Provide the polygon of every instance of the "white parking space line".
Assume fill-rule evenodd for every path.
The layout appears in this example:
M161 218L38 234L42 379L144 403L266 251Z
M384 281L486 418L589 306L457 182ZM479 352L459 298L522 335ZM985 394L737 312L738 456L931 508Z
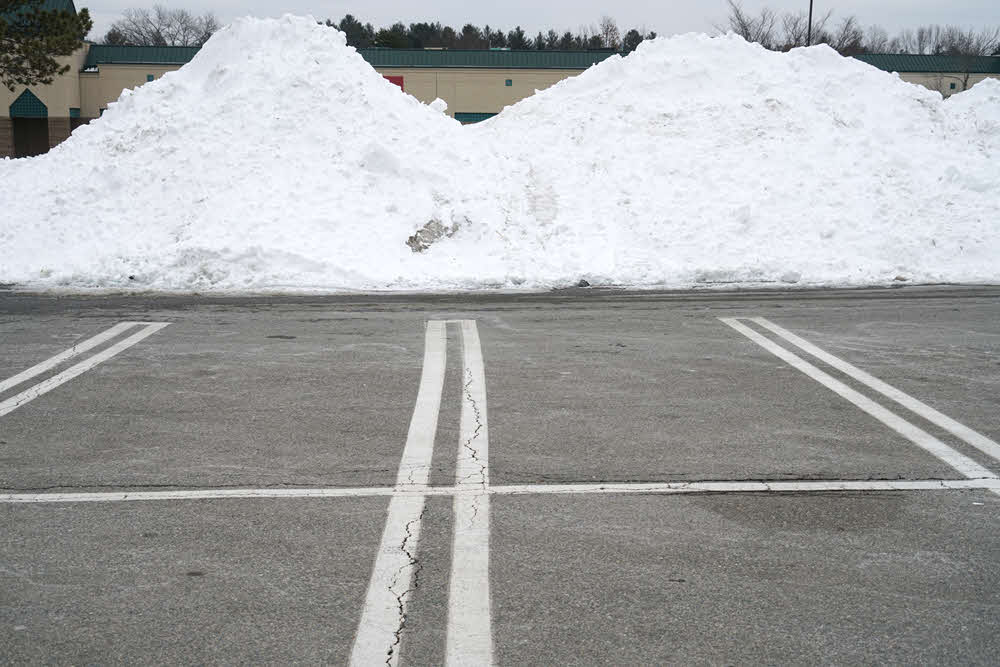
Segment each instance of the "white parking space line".
M401 636L405 624L406 610L417 568L416 556L435 439L446 365L446 327L442 321L431 321L426 324L424 357L419 389L397 477L397 487L392 490L385 526L369 583L364 606L352 650L350 664L355 666L380 665L396 665L399 661Z
M429 321L426 326L423 368L415 406L401 460L396 483L398 487L421 488L428 484L446 369L446 325L441 321Z
M73 358L117 336L126 330L142 324L138 322L121 322L105 331L79 343L60 353L7 379L0 382L0 395L15 386L47 371L68 360Z
M910 491L1000 489L1000 479L924 480L804 480L611 483L500 485L490 487L489 495L541 495L700 494L797 493L838 492ZM145 502L195 500L366 498L387 496L417 498L436 496L465 496L482 494L480 490L454 487L430 487L426 490L401 490L391 487L344 487L336 488L185 489L156 491L41 493L0 493L0 504L16 504Z
M484 666L493 664L493 649L490 612L491 606L489 575L490 522L487 409L484 364L477 327L475 321L462 321L461 325L463 349L463 384L459 450L456 468L456 489L469 491L454 496L454 536L449 596L445 663L450 666L468 665Z
M752 321L786 340L788 342L877 392L903 406L970 445L978 449L996 460L1000 461L1000 444L953 419L913 397L845 361L825 351L797 335L762 317L755 317Z
M147 323L141 330L65 370L5 400L0 403L0 417L5 415L80 375L101 363L115 356L169 325L169 323Z
M847 400L859 408L949 465L966 477L977 479L997 479L996 475L970 458L960 453L923 430L909 422L791 352L733 318L719 318L721 321L795 368Z
M655 483L616 483L509 485L491 487L491 494L499 495L594 494L650 494L803 493L832 492L909 491L988 489L1000 489L1000 479L966 479L962 480L806 480L750 481L675 482Z

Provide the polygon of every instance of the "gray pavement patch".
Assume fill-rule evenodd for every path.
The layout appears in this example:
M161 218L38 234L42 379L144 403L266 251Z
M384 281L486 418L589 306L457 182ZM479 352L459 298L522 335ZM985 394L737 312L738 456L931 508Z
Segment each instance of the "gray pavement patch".
M166 504L68 506L64 507L8 506L1 508L6 538L0 546L0 653L10 663L113 664L264 663L343 663L348 655L384 517L385 499L350 499L334 504L311 500L271 501L247 500L216 503L185 501Z

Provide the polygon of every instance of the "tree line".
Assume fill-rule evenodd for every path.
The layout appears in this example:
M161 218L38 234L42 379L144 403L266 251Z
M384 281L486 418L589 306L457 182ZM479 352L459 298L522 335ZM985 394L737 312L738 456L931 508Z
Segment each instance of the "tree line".
M336 22L328 18L324 24L337 28L346 35L348 45L358 48L374 47L404 49L438 48L443 49L573 50L592 50L607 49L631 53L643 40L656 38L655 32L632 28L622 33L613 18L605 16L597 26L582 27L577 32L567 31L560 33L552 29L530 36L520 25L506 32L487 25L481 28L470 23L457 30L440 22L395 23L389 27L375 28L372 23L363 23L350 13Z
M726 0L729 11L725 22L714 26L719 33L734 32L749 41L758 43L768 49L782 51L809 44L827 44L844 55L878 54L907 54L971 56L1000 55L1000 27L974 29L948 25L930 25L904 30L891 37L885 29L876 25L864 26L853 14L834 21L832 10L814 17L810 28L807 12L789 12L780 14L766 7L756 14L748 13L737 0Z
M765 7L755 14L744 10L739 0L726 0L728 14L724 22L714 24L717 34L733 32L768 49L785 51L808 44L827 44L845 56L872 53L959 55L1000 55L1000 27L976 29L945 25L929 25L901 31L893 36L878 25L864 26L854 14L835 20L832 11L813 17L811 27L806 11L779 13ZM395 23L387 27L377 27L348 13L338 21L328 19L323 23L344 32L348 45L358 48L420 49L424 48L459 49L564 50L570 51L607 49L629 54L643 41L657 37L655 32L640 27L621 31L613 18L605 15L597 25L582 27L575 32L549 29L531 36L520 25L508 31L486 25L481 28L469 23L458 29L436 22ZM219 27L221 22L211 13L195 15L183 9L170 9L157 5L151 9L128 9L112 26L101 41L105 44L147 46L201 46Z

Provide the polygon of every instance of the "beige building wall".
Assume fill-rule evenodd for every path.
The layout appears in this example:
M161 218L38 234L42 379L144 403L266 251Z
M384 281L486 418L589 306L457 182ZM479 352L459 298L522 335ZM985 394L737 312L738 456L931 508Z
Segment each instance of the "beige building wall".
M147 75L153 75L154 79L158 79L168 72L178 70L180 65L142 65L120 64L101 64L98 72L80 72L81 115L86 118L95 118L99 116L101 109L106 109L109 103L116 101L125 89L133 89L147 82Z
M379 74L404 77L404 90L426 104L439 97L448 103L448 113L453 116L456 112L467 113L499 113L503 108L519 101L562 80L578 74L584 70L475 69L467 68L418 69L414 68L379 68ZM510 86L505 85L507 80L511 82Z
M946 97L970 88L981 81L989 77L994 78L1000 78L1000 75L996 75L948 73L933 74L915 73L900 73L900 78L907 82L921 85L932 90L936 90ZM951 84L955 84L955 88L951 89Z
M52 84L27 87L18 85L13 92L4 86L0 86L0 118L9 118L9 107L27 88L46 105L49 118L68 118L70 108L81 108L80 97L79 73L85 60L89 45L85 45L70 56L58 58L60 65L69 64L70 68L67 73L56 78Z

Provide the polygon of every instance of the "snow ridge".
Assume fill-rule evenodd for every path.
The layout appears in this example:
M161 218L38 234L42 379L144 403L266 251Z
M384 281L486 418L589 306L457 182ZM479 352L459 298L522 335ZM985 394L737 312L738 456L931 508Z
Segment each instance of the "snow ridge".
M476 125L464 128L434 107L422 104L382 78L333 30L303 16L268 20L242 19L216 34L188 66L122 96L105 114L43 157L0 161L0 280L42 289L278 290L540 288L578 283L671 286L743 284L861 285L893 282L1000 282L1000 81L989 80L949 99L820 46L774 54L733 35L715 38L694 34L645 42L628 58L613 57ZM446 228L417 253L406 243L419 229Z

